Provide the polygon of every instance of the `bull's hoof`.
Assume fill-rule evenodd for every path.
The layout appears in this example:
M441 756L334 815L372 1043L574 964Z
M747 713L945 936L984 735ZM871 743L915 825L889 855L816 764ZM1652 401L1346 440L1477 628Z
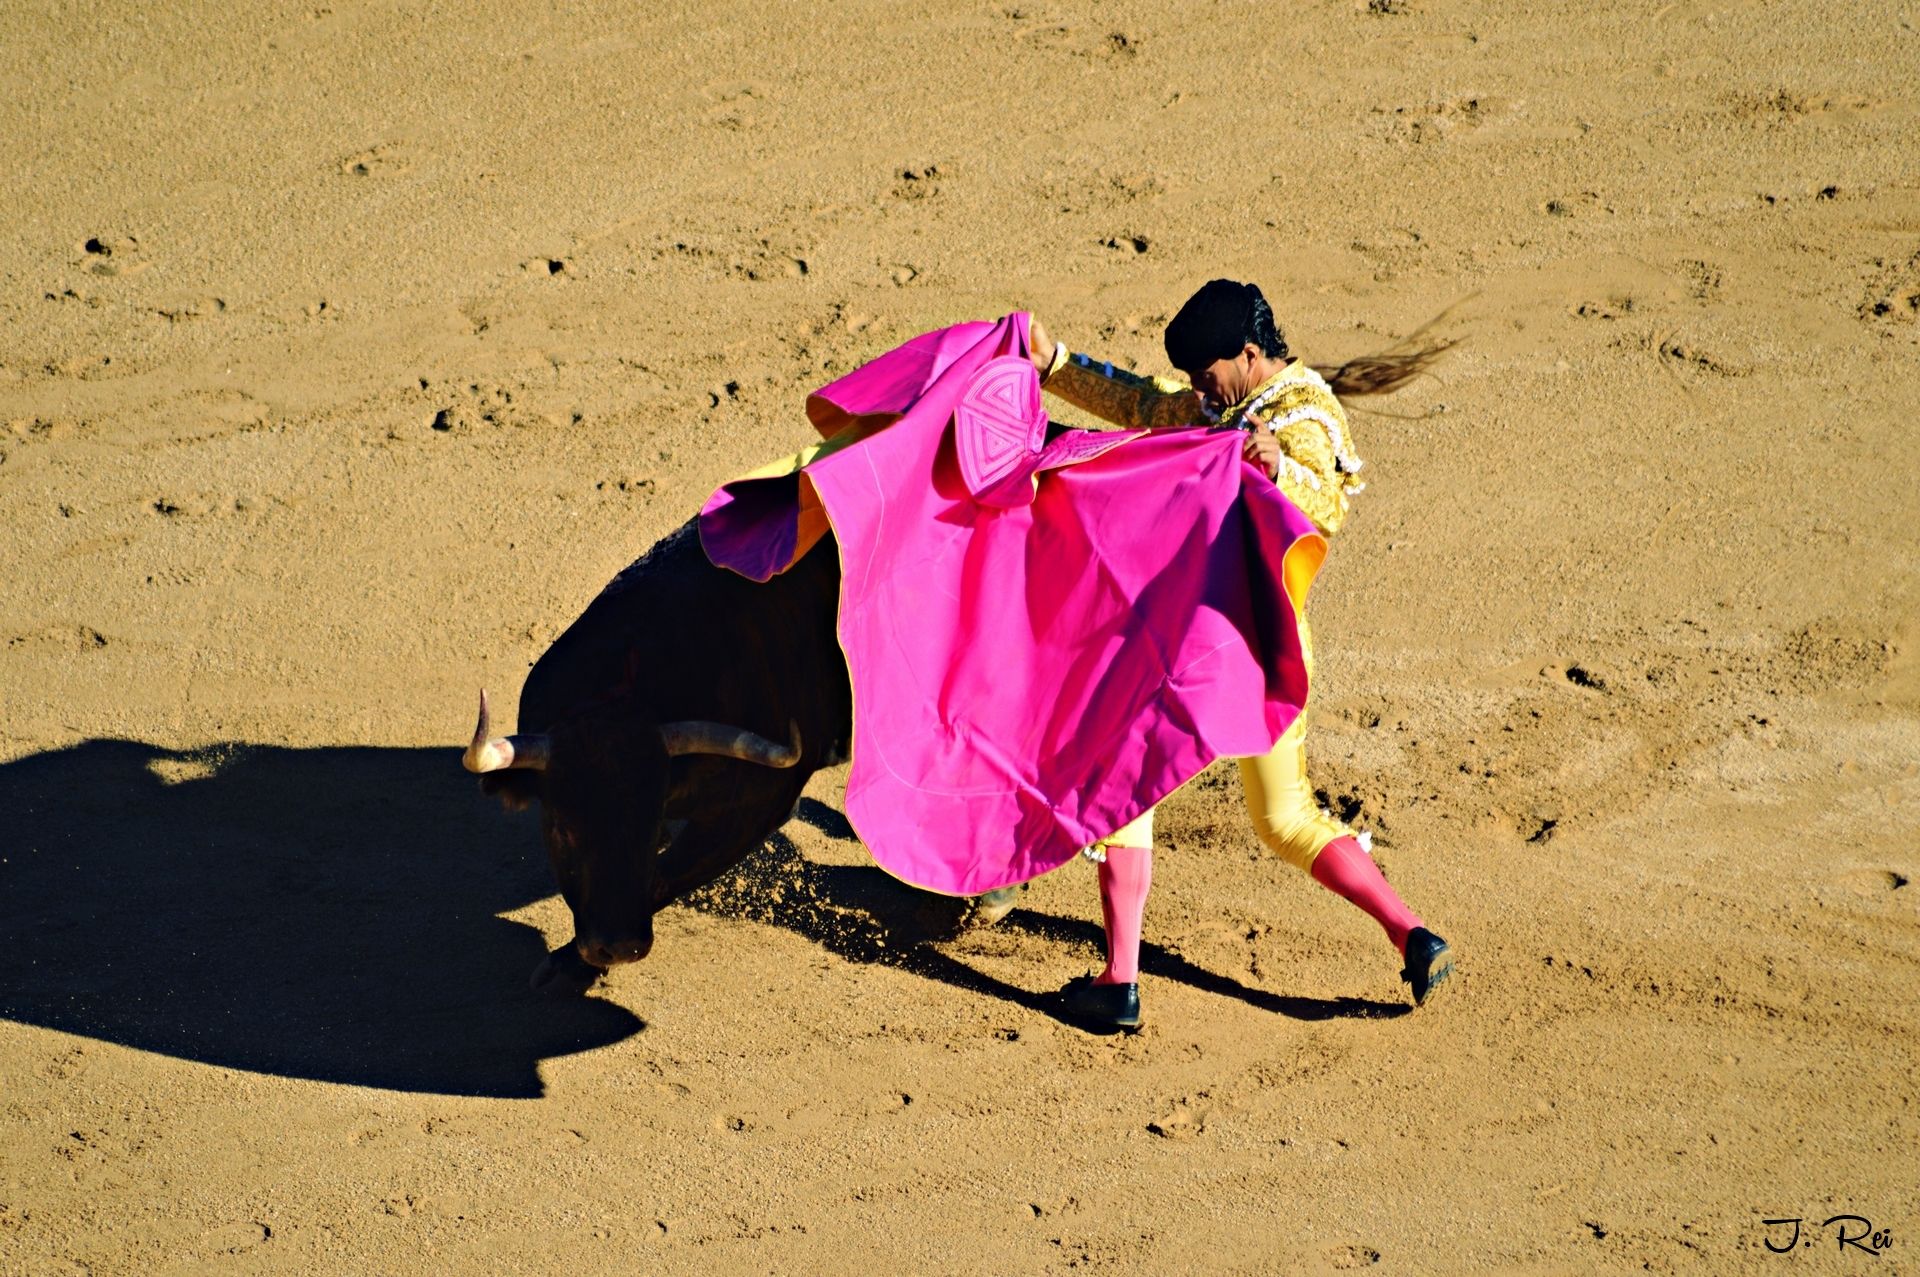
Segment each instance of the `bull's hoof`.
M573 997L583 995L605 974L604 970L588 963L580 957L574 944L568 943L546 955L536 967L529 980L529 985L535 992L552 997Z
M1028 889L1029 884L1022 883L998 889L973 898L970 909L962 922L964 927L990 926L999 922L1011 912L1019 902L1021 894Z

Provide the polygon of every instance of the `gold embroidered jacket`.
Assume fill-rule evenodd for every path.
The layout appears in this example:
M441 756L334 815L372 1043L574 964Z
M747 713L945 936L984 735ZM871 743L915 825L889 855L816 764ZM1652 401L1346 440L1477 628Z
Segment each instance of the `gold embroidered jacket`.
M1274 433L1280 445L1277 485L1325 536L1332 536L1346 520L1352 496L1366 486L1355 477L1364 464L1354 452L1351 433L1341 406L1325 381L1303 362L1294 359L1221 416L1222 423L1246 422ZM1069 352L1062 343L1042 381L1046 391L1107 422L1133 430L1203 425L1211 420L1193 389L1168 379L1142 376Z

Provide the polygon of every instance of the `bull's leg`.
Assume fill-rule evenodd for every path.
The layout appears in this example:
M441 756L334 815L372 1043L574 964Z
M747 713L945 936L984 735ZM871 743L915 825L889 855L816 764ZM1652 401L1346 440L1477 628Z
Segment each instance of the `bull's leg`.
M655 867L654 892L656 910L685 894L711 882L743 860L784 825L806 780L800 777L791 794L772 795L766 802L754 804L747 810L690 822L662 853Z

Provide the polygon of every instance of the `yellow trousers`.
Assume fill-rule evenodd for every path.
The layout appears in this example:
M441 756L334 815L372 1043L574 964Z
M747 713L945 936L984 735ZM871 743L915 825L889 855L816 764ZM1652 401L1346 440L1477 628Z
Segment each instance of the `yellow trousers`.
M1308 716L1304 711L1267 755L1237 759L1249 814L1256 834L1272 852L1304 872L1309 872L1316 857L1328 843L1354 831L1317 805L1307 771L1304 745ZM1149 810L1095 846L1101 848L1109 846L1148 847L1153 843L1153 809Z

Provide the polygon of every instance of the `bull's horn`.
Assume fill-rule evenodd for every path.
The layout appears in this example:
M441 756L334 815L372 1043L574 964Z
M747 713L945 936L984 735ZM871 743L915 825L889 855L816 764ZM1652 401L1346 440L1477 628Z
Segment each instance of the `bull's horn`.
M790 720L790 742L783 746L747 730L718 723L697 720L663 724L660 728L663 743L669 756L696 754L725 756L774 768L790 768L798 762L801 751L801 735L796 721Z
M486 773L510 768L545 770L549 757L549 738L543 734L522 734L501 738L492 737L490 731L490 713L487 695L484 689L480 692L479 714L474 736L463 756L463 766L472 773Z

